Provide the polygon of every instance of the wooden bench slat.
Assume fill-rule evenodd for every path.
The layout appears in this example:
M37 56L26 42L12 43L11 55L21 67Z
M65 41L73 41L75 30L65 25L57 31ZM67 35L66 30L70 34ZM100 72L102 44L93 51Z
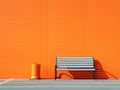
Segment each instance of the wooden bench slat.
M95 66L57 66L57 68L93 68Z
M73 69L61 68L57 68L57 70L64 70L77 71L95 71L95 69L94 68L90 69L84 69L86 68L82 69Z

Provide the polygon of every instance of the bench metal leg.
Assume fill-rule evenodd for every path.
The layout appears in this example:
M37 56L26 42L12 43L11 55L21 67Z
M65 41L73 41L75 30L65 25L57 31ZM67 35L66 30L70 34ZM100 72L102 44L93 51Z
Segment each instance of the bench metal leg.
M93 71L93 79L96 79L96 73L97 72Z
M55 81L56 79L57 74L56 65L55 66Z

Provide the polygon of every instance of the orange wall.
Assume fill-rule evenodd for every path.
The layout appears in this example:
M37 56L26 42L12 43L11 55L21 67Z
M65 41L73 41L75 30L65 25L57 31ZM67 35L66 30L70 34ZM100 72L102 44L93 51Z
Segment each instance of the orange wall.
M40 63L41 78L54 78L54 70L55 60L56 56L93 56L96 60L100 62L104 72L109 78L120 78L120 72L119 68L120 60L119 62L120 56L119 52L120 50L120 38L119 33L120 25L119 27L120 21L120 15L119 11L120 9L119 0L2 0L0 2L0 78L30 78L31 70L31 63ZM99 73L97 77L101 77Z

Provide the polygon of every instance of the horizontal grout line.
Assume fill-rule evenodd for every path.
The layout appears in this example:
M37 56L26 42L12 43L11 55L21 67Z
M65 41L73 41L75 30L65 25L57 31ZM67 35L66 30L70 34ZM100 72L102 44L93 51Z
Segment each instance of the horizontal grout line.
M0 86L0 88L120 88L120 86Z

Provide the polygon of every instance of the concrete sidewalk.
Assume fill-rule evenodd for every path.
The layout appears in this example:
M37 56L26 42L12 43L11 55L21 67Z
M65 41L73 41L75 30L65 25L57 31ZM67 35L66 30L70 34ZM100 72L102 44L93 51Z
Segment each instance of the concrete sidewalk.
M10 79L8 80L0 80L0 90L102 90L100 89L105 90L120 90L120 80L16 80Z

